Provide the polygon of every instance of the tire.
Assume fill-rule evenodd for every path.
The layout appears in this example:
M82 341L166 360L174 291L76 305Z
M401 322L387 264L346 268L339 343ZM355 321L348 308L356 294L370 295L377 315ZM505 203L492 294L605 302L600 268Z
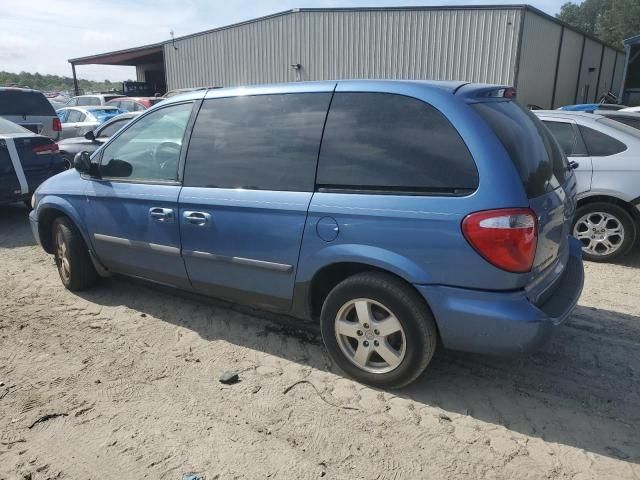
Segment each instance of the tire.
M54 220L52 228L55 262L62 282L65 287L72 291L79 291L90 287L94 285L98 279L98 275L90 258L88 249L80 233L73 223L66 217L59 217Z
M64 162L64 169L67 170L74 168L73 165L74 161L74 157L66 152L60 154Z
M421 375L433 357L436 348L438 335L432 314L423 299L409 285L389 274L377 272L366 272L349 277L333 288L325 300L321 312L321 333L329 355L338 366L351 377L362 383L377 387L396 389L409 384ZM400 330L387 334L399 326ZM361 320L360 311L367 321ZM360 347L364 355L358 354ZM384 359L391 358L391 363Z
M583 257L587 260L595 262L609 262L628 253L634 245L637 237L637 226L630 214L623 208L615 204L607 202L593 202L577 208L572 230L573 235L583 243ZM617 230L620 234L611 233ZM606 223L602 225L603 219Z

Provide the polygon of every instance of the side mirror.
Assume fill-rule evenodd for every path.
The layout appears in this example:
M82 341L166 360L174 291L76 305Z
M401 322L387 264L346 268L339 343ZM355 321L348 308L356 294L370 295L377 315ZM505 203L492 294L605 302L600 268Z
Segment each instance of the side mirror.
M90 155L87 151L83 151L75 155L73 165L76 170L82 174L89 174L91 171L91 162Z
M85 139L92 141L92 142L96 140L96 138L94 133L95 132L91 130L87 132L86 132L84 136Z

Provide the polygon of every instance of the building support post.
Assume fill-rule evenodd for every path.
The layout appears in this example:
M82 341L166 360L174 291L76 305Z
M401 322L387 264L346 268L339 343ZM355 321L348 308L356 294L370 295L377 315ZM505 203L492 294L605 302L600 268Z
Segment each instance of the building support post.
M79 95L79 91L78 82L76 74L75 64L72 63L72 73L73 77L74 87L75 96L77 96Z

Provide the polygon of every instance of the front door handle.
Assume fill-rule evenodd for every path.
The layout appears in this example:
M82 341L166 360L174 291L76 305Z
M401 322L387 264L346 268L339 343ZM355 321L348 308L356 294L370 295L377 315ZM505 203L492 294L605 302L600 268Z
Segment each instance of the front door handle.
M149 209L149 215L151 218L160 222L168 222L166 223L172 222L174 217L174 213L173 209L157 207Z
M571 170L574 170L578 168L579 167L579 163L575 161L569 161L568 165Z
M189 211L185 211L183 214L184 219L189 223L196 225L202 226L210 223L211 219L211 215L205 212Z

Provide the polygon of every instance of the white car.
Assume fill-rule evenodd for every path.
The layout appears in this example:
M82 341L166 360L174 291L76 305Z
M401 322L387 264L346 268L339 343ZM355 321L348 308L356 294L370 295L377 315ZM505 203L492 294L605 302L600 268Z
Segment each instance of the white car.
M582 242L584 258L594 261L608 261L625 254L635 245L640 227L640 131L596 113L539 110L534 112L551 132L563 149L575 171L578 184L578 203L572 233Z
M105 105L109 101L118 98L122 97L125 95L117 94L89 94L85 95L76 96L71 98L65 103L64 107L87 106L94 106Z
M632 107L627 107L620 110L620 111L625 112L633 112L640 113L640 106L636 106Z
M62 139L64 139L82 136L89 131L93 130L104 122L116 116L125 112L113 106L98 106L94 107L65 107L57 110L56 112L62 124Z

